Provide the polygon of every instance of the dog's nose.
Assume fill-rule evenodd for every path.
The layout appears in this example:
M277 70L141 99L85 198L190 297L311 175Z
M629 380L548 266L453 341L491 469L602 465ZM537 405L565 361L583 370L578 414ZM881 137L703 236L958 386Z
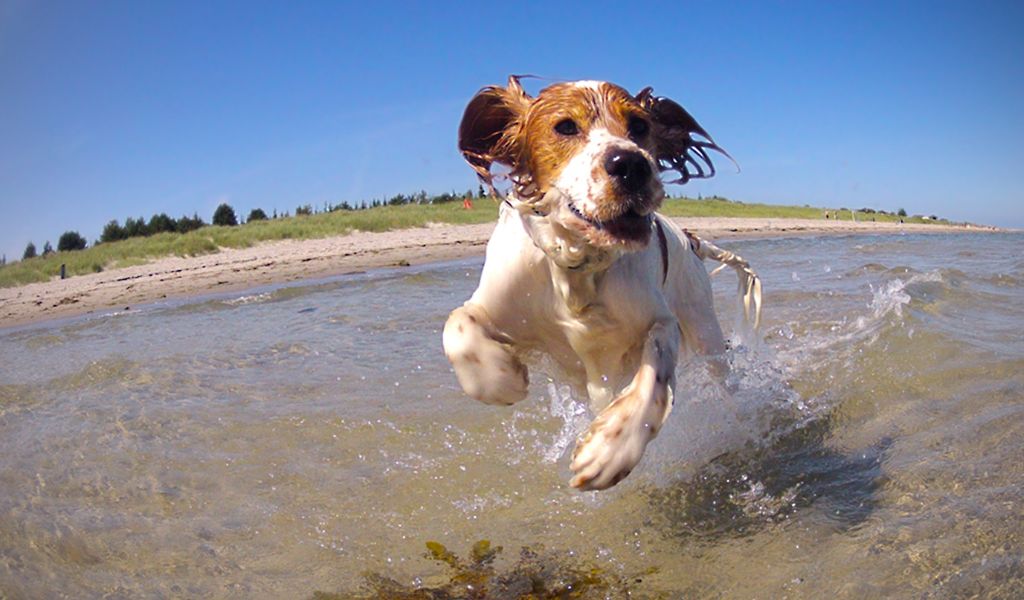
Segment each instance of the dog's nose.
M606 172L618 181L623 188L630 192L636 192L646 185L651 175L651 169L648 160L639 152L627 150L612 150L606 157L604 165Z

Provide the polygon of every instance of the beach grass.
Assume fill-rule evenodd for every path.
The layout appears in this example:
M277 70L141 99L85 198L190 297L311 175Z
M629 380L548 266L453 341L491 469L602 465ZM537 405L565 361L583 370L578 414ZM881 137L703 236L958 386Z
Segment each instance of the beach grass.
M869 212L844 208L823 208L806 205L802 206L793 206L747 203L720 198L694 199L686 198L668 199L663 205L659 212L667 216L678 217L759 218L825 219L827 213L829 219L838 221L881 222L893 222L920 223L950 224L948 220L926 218L921 216L903 217L891 213Z
M208 226L186 233L164 233L99 244L80 251L58 252L10 263L0 268L0 287L9 287L47 280L59 276L61 265L65 265L66 277L139 264L166 256L195 256L213 253L222 248L246 248L262 242L291 239L318 239L359 231L375 232L422 226L433 223L469 224L495 221L497 214L497 203L487 200L476 201L474 210L464 210L461 203L386 206L356 211L340 211L251 222L238 226Z
M357 231L374 232L426 226L431 223L472 224L495 221L499 203L486 199L479 199L472 210L465 210L460 202L387 206L358 210L345 210L251 222L235 227L209 226L186 233L164 233L99 244L80 251L57 252L0 266L0 287L11 287L59 277L62 264L67 277L140 264L166 256L194 256L214 253L223 248L246 248L262 242L290 239L319 239ZM797 218L824 219L827 211L833 219L852 221L853 215L849 210L742 203L719 198L701 199L675 198L664 202L661 213L674 217ZM857 212L856 220L898 221L899 217L885 214ZM947 223L919 218L905 218L907 222Z

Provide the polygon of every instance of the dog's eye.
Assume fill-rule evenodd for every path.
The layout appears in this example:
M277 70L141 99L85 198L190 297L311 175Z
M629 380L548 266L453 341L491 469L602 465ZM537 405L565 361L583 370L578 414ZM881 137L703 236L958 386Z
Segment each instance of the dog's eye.
M629 136L635 139L644 137L649 131L649 123L643 119L638 117L634 117L629 120L628 127Z
M560 121L554 126L555 131L560 134L566 136L573 136L578 134L579 130L577 124L571 119L566 118Z

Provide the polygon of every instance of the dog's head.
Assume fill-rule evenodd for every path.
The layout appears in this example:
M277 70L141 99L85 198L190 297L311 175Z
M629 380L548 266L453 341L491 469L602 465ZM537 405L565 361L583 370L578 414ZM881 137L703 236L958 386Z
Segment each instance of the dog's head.
M668 98L655 97L649 87L634 95L612 83L585 81L550 85L533 98L524 91L517 76L511 76L506 87L491 86L480 90L467 106L459 130L459 148L468 162L493 190L491 167L495 163L506 165L518 199L572 231L576 231L594 246L633 249L645 246L650 237L653 214L665 197L660 172L673 171L679 176L668 183L684 183L692 178L709 177L715 173L707 149L725 153L681 106Z

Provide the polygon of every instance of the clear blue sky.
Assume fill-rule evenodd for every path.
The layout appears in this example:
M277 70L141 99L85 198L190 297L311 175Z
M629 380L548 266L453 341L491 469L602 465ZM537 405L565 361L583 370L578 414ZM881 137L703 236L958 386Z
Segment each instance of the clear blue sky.
M63 230L77 229L92 242L108 220L166 212L175 217L196 212L208 221L218 203L228 201L242 216L255 207L293 211L297 205L354 202L426 189L430 194L477 187L455 148L456 128L466 102L482 85L504 82L509 73L532 73L554 78L611 80L635 92L648 84L687 107L743 168L738 174L723 160L718 178L670 190L678 194L718 194L742 201L877 208L1024 228L1024 2L752 2L582 3L556 8L553 3L213 2L52 2L0 0L0 251L19 259L27 242L55 244Z

